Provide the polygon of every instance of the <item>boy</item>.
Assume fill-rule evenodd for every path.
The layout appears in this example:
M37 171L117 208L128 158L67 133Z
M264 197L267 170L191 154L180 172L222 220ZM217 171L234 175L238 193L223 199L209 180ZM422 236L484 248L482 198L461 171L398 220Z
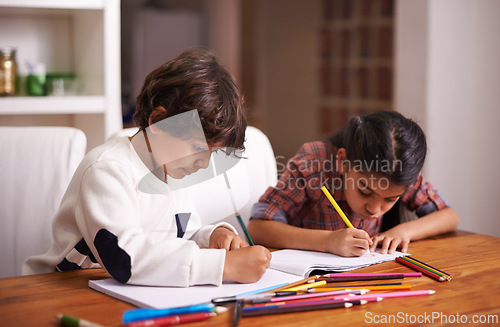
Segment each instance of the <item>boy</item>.
M88 153L78 168L64 196L53 223L53 245L45 254L28 258L23 267L23 274L103 267L117 281L129 284L183 287L200 284L220 285L223 280L246 283L258 281L269 265L271 254L263 247L249 247L229 224L223 223L213 226L202 226L199 216L193 211L188 190L171 188L175 181L206 167L212 151L217 148L242 149L246 123L239 92L229 73L221 66L210 52L199 48L185 52L151 72L146 78L141 92L137 98L137 107L134 119L140 131L132 137L113 139Z

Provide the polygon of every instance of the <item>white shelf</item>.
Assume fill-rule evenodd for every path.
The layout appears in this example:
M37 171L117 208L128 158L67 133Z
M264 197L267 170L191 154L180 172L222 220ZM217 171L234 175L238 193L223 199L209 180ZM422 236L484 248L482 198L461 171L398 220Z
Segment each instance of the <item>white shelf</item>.
M54 114L87 114L104 113L106 106L105 96L48 96L46 97L18 97L4 98L0 99L0 115L31 115Z
M36 0L0 0L0 7L25 8L35 8L58 9L104 9L104 0L70 0L66 1L56 0L42 0L44 1Z
M100 144L122 128L121 104L120 49L120 0L0 0L0 45L9 45L17 48L18 73L22 81L29 72L27 62L34 64L40 62L45 63L48 73L74 73L82 84L81 96L48 96L32 97L24 96L24 85L20 86L20 96L0 98L0 125L53 125L72 126L82 129L87 136L88 150Z

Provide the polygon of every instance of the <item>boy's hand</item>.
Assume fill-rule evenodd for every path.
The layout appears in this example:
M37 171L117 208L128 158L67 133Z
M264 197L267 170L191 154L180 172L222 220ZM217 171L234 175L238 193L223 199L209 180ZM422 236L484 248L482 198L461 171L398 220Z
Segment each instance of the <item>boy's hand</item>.
M326 239L326 244L324 252L328 252L336 254L341 256L348 257L359 256L363 255L372 243L372 241L369 236L365 231L361 229L351 228L346 228L339 230L331 231Z
M257 245L255 246L249 246L231 251L227 251L224 265L223 278L224 281L230 281L242 283L253 283L258 281L269 267L271 258L271 254L267 248Z
M407 252L408 246L410 242L410 238L404 227L401 227L401 224L391 229L380 234L376 235L372 238L373 243L370 248L370 251L374 251L379 243L381 246L381 254L392 253L399 247L401 247L401 252Z
M229 251L244 247L248 247L248 244L244 240L229 229L223 226L220 226L213 231L210 237L209 243L209 247L219 249L225 249Z

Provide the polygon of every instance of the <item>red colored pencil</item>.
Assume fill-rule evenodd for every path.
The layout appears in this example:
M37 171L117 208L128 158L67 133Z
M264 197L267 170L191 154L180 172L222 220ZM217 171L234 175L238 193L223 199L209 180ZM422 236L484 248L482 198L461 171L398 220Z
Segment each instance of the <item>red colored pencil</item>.
M397 257L396 261L413 269L419 271L428 276L441 282L448 280L445 276L441 276L434 273L410 262L401 258Z

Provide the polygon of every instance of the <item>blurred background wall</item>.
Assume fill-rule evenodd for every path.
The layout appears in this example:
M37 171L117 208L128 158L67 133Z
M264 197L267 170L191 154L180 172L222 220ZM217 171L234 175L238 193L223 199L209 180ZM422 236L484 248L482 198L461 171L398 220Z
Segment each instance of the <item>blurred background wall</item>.
M496 125L500 118L500 39L498 35L500 28L500 2L494 0L187 0L122 0L122 103L125 123L129 123L136 95L146 73L188 47L200 45L213 49L235 77L245 96L251 124L263 130L271 140L278 161L284 164L303 143L326 136L337 130L354 115L383 110L397 110L419 122L427 134L429 145L429 156L424 169L425 176L443 192L461 217L460 229L500 236L500 218L496 217L495 192L500 180L500 156L497 143L500 139L500 132Z

